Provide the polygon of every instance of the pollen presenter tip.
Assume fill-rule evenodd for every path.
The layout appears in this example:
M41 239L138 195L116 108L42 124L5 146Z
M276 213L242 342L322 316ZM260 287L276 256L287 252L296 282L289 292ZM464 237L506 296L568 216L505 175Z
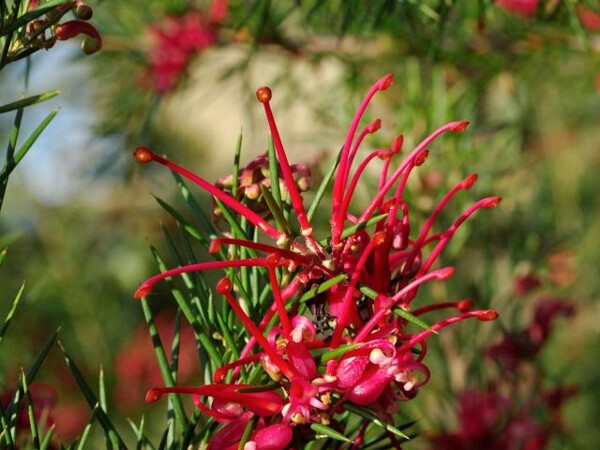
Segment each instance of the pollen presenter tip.
M394 78L393 74L390 73L378 80L376 84L377 88L382 91L387 89L393 84Z
M478 316L479 320L484 321L492 321L498 318L499 316L498 312L494 310L485 310Z
M501 201L501 197L492 197L484 206L487 208L493 208L497 207L500 203Z
M145 285L141 285L136 291L134 294L134 298L138 299L144 297L148 296L151 292L153 287Z
M140 146L135 150L133 154L135 159L140 163L147 163L153 160L154 155L152 151L146 147L142 146Z
M230 293L232 288L232 284L230 279L226 277L224 277L217 283L216 288L217 292L222 295L224 295Z
M467 121L459 121L454 124L453 128L451 128L451 131L456 132L461 132L465 130L469 125L469 122Z
M469 311L472 307L473 306L473 302L470 300L463 300L457 303L457 307L461 312L465 312Z
M256 96L259 102L264 103L266 103L270 101L272 97L272 93L270 88L268 87L260 87L256 92Z
M162 392L158 389L154 388L147 391L145 399L147 403L152 403L158 401L162 396Z

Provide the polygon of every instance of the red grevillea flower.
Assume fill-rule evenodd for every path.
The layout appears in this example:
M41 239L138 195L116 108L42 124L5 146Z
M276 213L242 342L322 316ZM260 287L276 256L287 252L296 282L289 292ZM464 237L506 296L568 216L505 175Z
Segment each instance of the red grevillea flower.
M197 405L216 419L229 423L224 429L234 430L231 420L240 420L248 412L262 417L266 425L282 424L287 427L316 422L326 424L349 403L370 408L378 414L389 414L395 402L412 398L419 387L427 382L430 374L424 363L427 337L447 326L469 318L485 321L497 319L498 314L492 310L472 310L470 300L419 305L418 290L422 284L452 276L454 267L434 268L442 251L460 226L478 210L498 206L500 197L487 197L474 202L446 229L433 232L436 220L455 195L472 187L478 176L471 174L454 186L439 202L417 233L411 233L409 210L403 192L411 172L426 162L432 142L445 132L461 132L467 128L467 121L451 122L437 129L396 164L392 165L393 158L401 151L403 140L399 135L388 149L374 149L358 162L359 149L365 137L381 128L381 120L376 120L359 131L360 122L372 98L392 85L392 74L383 77L372 86L356 112L342 148L332 193L329 239L322 241L317 238L302 200L296 172L289 162L270 106L271 90L265 86L257 90L257 99L262 103L273 141L280 175L299 230L275 228L265 216L199 176L144 147L138 147L133 156L140 163L158 162L195 183L274 241L270 244L227 237L212 240L210 251L216 253L223 245L245 247L265 256L225 261L203 262L166 271L143 282L135 293L136 298L147 296L155 283L168 277L192 271L254 266L263 267L268 275L272 304L260 322L253 322L234 297L232 281L224 277L217 285L216 291L223 296L250 336L238 360L214 372L214 384L200 387L155 388L149 393L148 400L156 400L165 392L187 392L193 394ZM383 160L377 193L359 213L352 213L354 192L366 169L375 160ZM276 385L249 387L236 381L241 366L259 363ZM312 319L289 303L314 287L335 279L332 287L312 298ZM435 310L459 310L429 327L417 317ZM409 321L422 327L421 331L411 330ZM227 412L220 411L221 402L229 402ZM213 399L210 407L203 402L205 396ZM278 320L274 327L267 328L276 315ZM355 439L360 442L366 426ZM278 279L277 270L287 274ZM230 371L229 382L223 382Z
M149 88L160 94L168 93L174 89L182 76L186 71L193 57L199 53L213 46L217 39L219 25L226 20L228 13L227 0L214 0L208 12L203 12L191 10L180 16L167 18L161 22L147 28L152 42L147 59L147 65L142 74L142 83Z

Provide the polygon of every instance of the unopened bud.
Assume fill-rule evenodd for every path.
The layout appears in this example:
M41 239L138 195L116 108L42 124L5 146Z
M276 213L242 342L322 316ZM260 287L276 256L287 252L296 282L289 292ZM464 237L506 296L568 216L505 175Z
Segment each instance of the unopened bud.
M101 43L95 39L90 37L87 37L82 41L81 46L82 50L86 55L90 55L95 53L98 52L101 48Z
M91 19L93 15L93 11L91 7L88 5L82 2L78 2L78 3L74 11L76 17L82 20L87 21Z

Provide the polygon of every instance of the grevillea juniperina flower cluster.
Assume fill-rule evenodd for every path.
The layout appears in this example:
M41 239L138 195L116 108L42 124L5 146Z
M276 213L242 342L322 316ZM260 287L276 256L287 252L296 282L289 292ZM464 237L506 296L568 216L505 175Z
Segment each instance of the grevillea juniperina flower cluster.
M158 281L187 272L259 266L269 279L268 309L261 321L253 321L238 300L235 280L228 276L217 282L216 289L249 333L239 359L214 371L212 384L194 387L159 387L149 390L147 400L153 403L166 393L190 393L201 410L224 425L210 439L209 448L237 448L246 429L244 448L283 449L307 435L307 425L316 424L336 428L338 418L347 412L361 410L363 423L350 438L357 449L362 445L369 422L365 412L389 423L400 402L412 399L431 376L425 362L427 350L426 338L449 325L471 318L489 322L499 315L493 310L473 310L471 300L428 304L417 295L422 284L452 277L454 267L437 267L441 253L460 226L478 210L498 206L500 197L487 197L474 202L445 230L433 232L435 223L445 206L461 191L470 189L478 178L474 173L464 178L442 198L417 233L411 231L410 210L403 195L410 173L428 160L428 146L443 133L465 131L468 121L451 122L439 128L396 163L404 142L399 135L387 149L372 150L358 163L359 148L364 139L382 126L379 119L359 130L360 122L373 96L393 85L391 73L378 80L368 92L354 116L341 151L331 193L330 228L323 236L314 229L300 193L307 176L289 163L270 104L271 90L265 86L257 91L257 100L262 104L273 141L281 183L270 182L258 190L272 206L271 187L282 185L297 223L283 225L271 215L260 214L251 205L143 146L133 153L138 163L158 162L198 185L230 210L238 214L264 235L259 241L225 236L212 239L210 250L215 254L225 246L247 249L258 256L202 262L166 271L143 282L135 293L136 299L147 296ZM350 212L356 187L364 176L366 167L378 159L382 161L377 193L357 215ZM240 382L242 368L261 366L265 375L260 383ZM455 311L444 319L429 326L426 322L427 313L441 310ZM392 446L399 446L398 437L388 432ZM310 297L310 302L297 301Z

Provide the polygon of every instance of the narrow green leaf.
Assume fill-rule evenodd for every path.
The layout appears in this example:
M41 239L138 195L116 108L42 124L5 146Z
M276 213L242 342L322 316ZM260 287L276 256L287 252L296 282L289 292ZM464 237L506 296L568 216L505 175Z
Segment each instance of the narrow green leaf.
M191 324L194 331L196 340L201 344L210 357L214 364L220 364L221 358L211 340L206 335L197 317L193 312L189 305L184 298L180 290L175 287L171 279L166 280L170 287L171 293L176 302L183 313L187 321ZM154 247L150 248L161 272L165 271L166 267L162 259Z
M0 268L1 268L3 264L9 248L5 247L0 250Z
M323 362L336 358L343 355L348 352L358 348L363 344L361 343L355 343L353 344L343 345L339 347L332 350L329 350L325 352L320 356L320 360Z
M371 218L365 222L361 222L348 228L344 229L340 238L344 239L356 233L357 232L372 226L385 219L389 215L386 213L384 213Z
M218 234L212 222L206 215L203 209L191 193L180 175L175 172L172 172L177 184L182 197L196 218L200 223L204 229L205 232L201 234L210 238Z
M13 437L7 416L6 412L3 408L0 402L0 424L2 428L2 432L0 434L0 440L4 439L7 450L14 450L15 448Z
M46 117L31 134L19 149L13 156L7 157L7 161L0 174L0 183L4 183L10 174L23 158L24 157L41 134L57 114L58 110L55 110L50 113Z
M76 450L83 450L88 447L86 447L87 441L89 438L92 427L94 422L95 422L97 413L99 409L99 404L96 404L93 408L90 418L87 423L79 440Z
M272 197L275 203L279 208L279 210L282 210L283 203L279 183L279 166L273 140L271 136L269 139L267 154L268 153L269 168L270 170L271 189Z
M271 192L265 186L261 184L260 186L261 192L274 219L278 231L282 232L289 236L291 233L291 227L284 215L283 209L281 207L281 203L277 203Z
M340 150L333 165L328 170L317 191L309 209L307 212L308 221L312 220L312 219L326 192L332 180L340 161L341 154L341 150Z
M250 437L252 433L255 429L258 422L259 418L257 415L253 415L251 419L248 423L241 438L238 446L238 450L243 450Z
M173 340L171 346L171 357L170 370L174 381L177 382L178 378L179 359L180 351L180 343L181 321L181 310L177 310L175 318L174 325Z
M40 446L40 450L46 450L51 447L50 446L52 443L52 439L54 435L56 427L54 423L49 428L42 441Z
M353 404L346 401L343 406L346 410L350 411L366 420L368 420L381 428L390 432L404 439L411 439L406 435L399 429L392 425L383 421L370 411L366 409Z
M58 344L61 349L65 363L71 372L90 408L95 408L99 403L98 398L85 380L85 378L64 347L59 340ZM96 414L99 422L105 432L107 441L107 446L111 446L120 449L126 449L126 446L116 429L107 415L101 408L98 408Z
M195 430L199 420L202 416L201 412L197 407L193 412L190 419L190 423L184 434L183 441L180 448L185 449L189 448L191 442L195 435L194 430ZM210 419L206 421L206 427L211 427L215 420ZM198 434L198 435L202 435L202 429Z
M311 429L317 433L317 438L319 438L319 435L328 437L337 440L350 443L353 441L349 439L341 433L325 425L317 423L310 424Z
M409 322L414 324L422 328L434 332L435 334L439 334L434 330L432 329L430 325L425 322L404 309L400 308L394 308L394 312ZM363 294L373 300L377 297L378 293L372 289L366 286L361 286L359 289Z
M239 357L239 350L238 348L239 342L236 343L235 339L231 333L230 329L224 321L221 314L217 313L216 315L219 327L219 331L221 335L224 339L226 343L227 349L231 351L232 355L232 359L237 360Z
M300 304L307 301L324 292L325 292L335 285L343 281L347 278L347 274L340 274L327 280L321 284L305 292L300 299Z
M167 440L169 433L169 427L167 427L163 433L160 441L157 450L163 450L167 448Z
M144 297L140 299L144 316L150 335L155 354L164 382L167 387L172 387L176 385L175 380L173 379L169 365L164 348L150 309L148 303ZM182 428L186 428L188 423L180 397L176 394L169 394L169 398L173 400L173 409L177 420Z
M36 450L40 450L40 442L39 433L35 411L34 405L26 378L26 377L23 371L21 371L22 387L27 404L28 416L31 431L31 435L33 443L33 448Z
M12 319L20 302L24 291L25 284L23 283L14 300L11 308L8 313L0 330L0 342L1 342L12 321Z
M234 155L234 160L232 176L232 186L231 190L232 194L232 197L237 198L239 183L240 161L241 156L242 140L242 135L241 130L236 144Z
M99 375L99 402L100 406L103 411L108 412L107 406L106 393L104 378L104 374L102 366L100 366Z
M9 176L11 170L11 164L13 169L16 165L14 162L14 154L18 141L23 115L23 107L17 110L10 133L5 155L5 163L0 175L0 210L3 204ZM5 45L5 49L7 52L7 48Z
M39 94L25 98L0 106L0 114L8 112L13 111L19 108L24 108L28 106L44 102L55 97L60 94L60 90L55 90L40 94Z
M58 328L46 341L26 374L26 380L27 384L31 384L38 372L43 362L57 339L58 333ZM16 423L18 408L19 403L23 397L23 389L20 383L15 390L15 394L12 402L6 410L6 417L9 418L9 424L14 427Z
M373 217L368 220L351 226L343 230L341 237L341 239L347 238L357 232L372 226L385 219L389 214L385 213ZM327 246L330 240L331 240L331 236L318 242L323 246Z
M194 227L187 221L172 207L167 203L160 198L155 196L155 199L163 209L164 209L181 225L183 229L189 233L192 237L198 241L207 249L209 243L203 235Z

